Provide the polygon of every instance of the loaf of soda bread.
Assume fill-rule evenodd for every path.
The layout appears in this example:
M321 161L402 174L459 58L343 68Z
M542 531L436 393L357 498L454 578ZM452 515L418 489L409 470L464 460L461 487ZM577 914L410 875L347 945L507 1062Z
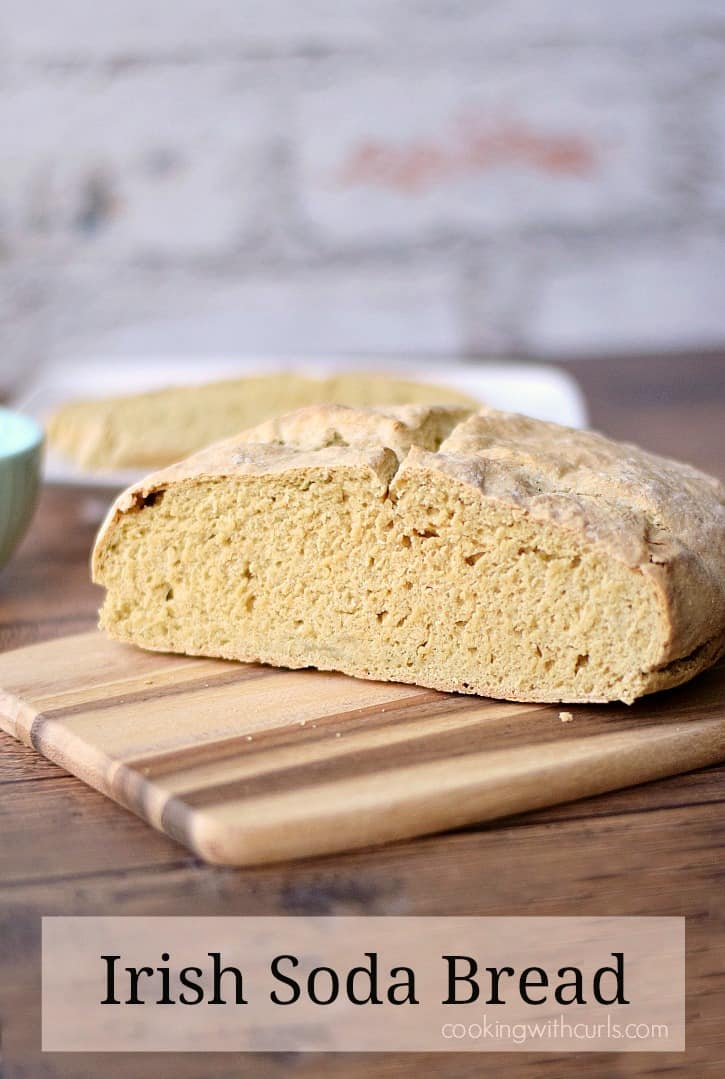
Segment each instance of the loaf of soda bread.
M94 579L107 590L100 623L112 637L149 649L344 672L351 675L521 701L623 702L685 682L719 658L725 647L725 522L723 485L695 469L601 436L498 411L415 406L375 411L329 406L304 409L218 444L133 486L117 500L98 535L93 558Z
M47 420L48 443L62 455L87 470L161 467L179 460L209 444L273 417L304 405L325 402L359 406L422 403L462 404L475 408L481 403L454 389L366 372L341 373L317 379L290 372L223 380L199 385L174 386L152 392L67 402Z

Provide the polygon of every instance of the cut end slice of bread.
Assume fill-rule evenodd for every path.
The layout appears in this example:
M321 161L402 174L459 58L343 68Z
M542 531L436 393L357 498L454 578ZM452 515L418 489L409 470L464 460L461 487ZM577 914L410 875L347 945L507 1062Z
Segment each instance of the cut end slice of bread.
M418 406L374 410L315 405L259 426L151 476L119 497L99 534L93 557L93 578L107 589L100 623L112 637L150 649L336 671L356 676L524 701L579 702L632 701L641 695L682 683L713 662L725 648L725 519L723 485L689 467L603 437L492 410Z

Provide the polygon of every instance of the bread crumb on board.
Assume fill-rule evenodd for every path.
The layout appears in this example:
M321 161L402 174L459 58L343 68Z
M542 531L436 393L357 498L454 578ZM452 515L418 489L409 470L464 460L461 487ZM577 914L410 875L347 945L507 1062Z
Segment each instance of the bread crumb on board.
M565 723L572 722L574 718L573 714L568 711L561 711L559 714L560 721Z

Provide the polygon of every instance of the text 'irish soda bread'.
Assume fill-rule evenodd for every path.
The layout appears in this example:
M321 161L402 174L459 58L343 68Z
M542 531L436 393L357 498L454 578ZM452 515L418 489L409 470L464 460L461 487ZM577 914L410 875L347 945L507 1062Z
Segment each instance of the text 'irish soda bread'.
M722 484L692 468L586 432L486 409L474 414L442 407L409 406L381 411L328 406L305 409L253 429L147 478L118 498L98 536L93 559L94 579L108 590L100 621L111 636L150 649L341 671L353 675L523 701L630 702L644 694L682 683L713 662L724 650L725 537Z

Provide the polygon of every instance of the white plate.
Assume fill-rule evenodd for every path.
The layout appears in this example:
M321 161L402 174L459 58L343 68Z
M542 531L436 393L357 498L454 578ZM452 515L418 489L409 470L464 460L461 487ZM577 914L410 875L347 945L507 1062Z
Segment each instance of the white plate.
M584 398L575 380L565 372L553 366L512 363L463 364L457 361L428 363L397 360L393 364L377 359L346 359L342 361L313 361L280 358L273 361L238 357L217 357L205 359L143 357L121 358L115 356L75 362L67 361L40 371L22 399L13 406L44 424L51 413L64 402L78 398L101 397L147 391L175 384L196 384L219 378L293 371L318 376L341 370L373 370L395 376L448 385L492 406L575 427L586 426L587 416ZM81 468L48 447L45 458L44 477L47 483L99 488L122 488L138 480L147 470L108 470L91 472Z

